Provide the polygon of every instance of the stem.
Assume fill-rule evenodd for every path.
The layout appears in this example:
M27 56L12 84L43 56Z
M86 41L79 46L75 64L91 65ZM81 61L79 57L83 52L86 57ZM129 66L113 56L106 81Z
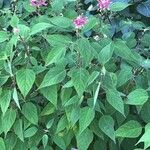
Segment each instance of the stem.
M77 50L77 62L78 68L81 68L82 64L82 62L80 52L81 51ZM81 36L78 29L76 31L76 35L78 39L81 37Z
M77 60L78 58L77 62L78 68L81 68L82 64L81 60L80 53L81 52L77 51L77 58L78 56Z
M30 51L29 47L23 38L19 35L21 41L25 49L26 53L27 56L30 64L32 65L31 59L30 56Z

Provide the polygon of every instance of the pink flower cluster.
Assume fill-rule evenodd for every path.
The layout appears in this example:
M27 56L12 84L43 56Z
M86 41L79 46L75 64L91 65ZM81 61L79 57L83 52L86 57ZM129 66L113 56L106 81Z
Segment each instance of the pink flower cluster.
M109 9L110 3L111 5L111 0L98 0L98 6L100 10L102 10Z
M87 22L87 17L85 17L81 15L78 16L78 17L73 20L73 23L76 29L81 29Z
M46 0L30 0L30 5L35 7L46 6L47 5Z

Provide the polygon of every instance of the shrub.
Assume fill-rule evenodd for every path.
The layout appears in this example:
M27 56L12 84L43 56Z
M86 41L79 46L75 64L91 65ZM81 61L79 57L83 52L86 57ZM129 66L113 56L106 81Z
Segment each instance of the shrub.
M25 0L2 0L0 3L0 59L0 105L1 111L0 116L0 150L67 150L75 149L84 150L121 150L146 149L150 147L150 103L149 99L150 89L150 59L149 61L150 53L150 30L149 26L150 18L150 0L82 0Z

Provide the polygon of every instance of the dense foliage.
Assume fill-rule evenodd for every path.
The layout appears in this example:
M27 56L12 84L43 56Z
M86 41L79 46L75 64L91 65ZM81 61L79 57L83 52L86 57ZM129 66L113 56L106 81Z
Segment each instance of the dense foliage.
M0 150L76 150L136 150L148 149L150 146L150 102L149 98L150 92L150 24L150 0L50 0L0 0L0 101Z

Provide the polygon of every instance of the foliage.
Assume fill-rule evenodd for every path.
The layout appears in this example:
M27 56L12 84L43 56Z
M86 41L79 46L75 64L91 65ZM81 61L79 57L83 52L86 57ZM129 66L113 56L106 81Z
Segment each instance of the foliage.
M86 150L107 150L129 150L148 149L150 146L150 104L149 98L150 92L150 33L150 0L113 0L105 5L99 0L53 0L41 1L37 4L32 0L32 4L27 0L1 0L0 5L0 95L0 150L69 150L73 149Z

